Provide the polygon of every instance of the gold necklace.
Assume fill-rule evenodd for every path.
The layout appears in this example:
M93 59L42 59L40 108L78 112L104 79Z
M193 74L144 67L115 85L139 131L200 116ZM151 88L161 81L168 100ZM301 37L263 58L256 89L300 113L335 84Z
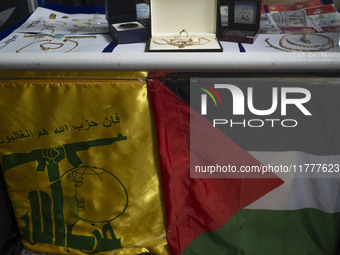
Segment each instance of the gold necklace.
M40 48L45 51L56 50L61 48L65 45L64 43L54 42L53 43L53 39L47 39L45 40L41 40L33 42L21 48L16 51L18 53L28 47L37 43L38 43L45 42L41 44L40 43ZM79 46L79 42L75 41L76 40L64 39L63 42L71 42L75 44L71 49L64 52L65 53L71 52L72 51ZM47 45L58 45L55 47L47 47Z
M29 44L17 50L16 49L16 53L21 53L19 52L26 48L37 43L42 42L50 42L53 40L38 40L40 41L36 41Z
M285 39L286 41L286 42L290 44L298 47L309 48L315 48L332 47L325 50L328 50L334 48L335 44L333 39L324 35L320 34L316 34L306 33L301 35L300 41L301 41L306 44L301 44L293 42L289 39L289 35L286 35L281 38L280 42L284 42ZM314 36L321 37L327 39L327 42L323 44L319 45L305 45L307 44L311 44L311 40L310 42L307 38L307 36ZM294 34L297 35L299 34ZM280 45L282 48L281 44Z
M266 38L265 41L270 47L275 49L278 50L287 52L291 52L290 51L282 49L278 47L277 47L269 42L270 38Z
M269 42L269 38L266 38L265 41L269 46L275 49L288 52L294 51L307 52L319 52L328 51L334 48L335 46L335 41L331 38L321 34L311 33L297 34L289 34L285 35L280 39L279 44L280 48L276 46L275 46ZM307 45L312 43L311 41L307 39L307 36L315 36L324 38L328 41L324 43L319 45ZM299 40L305 44L303 44L298 43L291 41L289 37L293 37L291 36L301 36ZM292 45L300 48L294 48L288 45ZM300 49L302 48L306 48L304 49Z
M168 45L175 46L179 48L184 48L188 46L203 45L207 44L211 41L209 39L202 37L198 37L194 35L190 37L188 33L184 28L180 33L169 40L165 39L161 39L160 38L161 42L157 40L153 40L152 42L159 45Z

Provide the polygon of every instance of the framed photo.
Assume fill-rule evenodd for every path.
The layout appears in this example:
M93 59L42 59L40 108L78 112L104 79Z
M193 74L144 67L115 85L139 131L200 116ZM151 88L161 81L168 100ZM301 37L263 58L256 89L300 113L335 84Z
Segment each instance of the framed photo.
M261 0L230 0L228 10L228 28L223 32L221 36L221 40L228 41L246 43L253 43L257 36L259 31L260 26L261 10Z
M245 24L256 24L257 12L257 2L239 1L235 1L234 10L234 23Z

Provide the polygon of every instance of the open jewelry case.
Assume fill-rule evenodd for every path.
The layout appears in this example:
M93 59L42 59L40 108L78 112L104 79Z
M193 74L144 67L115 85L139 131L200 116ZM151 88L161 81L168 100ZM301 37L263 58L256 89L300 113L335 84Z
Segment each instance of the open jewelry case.
M146 47L146 51L156 52L193 51L214 51L219 52L223 50L219 40L216 35L217 27L217 12L218 0L150 0L151 18L151 37Z
M136 4L136 0L123 0L125 1L117 0L106 0L105 3L106 15L109 25L109 29L110 33L116 42L120 44L134 43L147 41L149 36L148 33L148 29L144 25L137 21Z

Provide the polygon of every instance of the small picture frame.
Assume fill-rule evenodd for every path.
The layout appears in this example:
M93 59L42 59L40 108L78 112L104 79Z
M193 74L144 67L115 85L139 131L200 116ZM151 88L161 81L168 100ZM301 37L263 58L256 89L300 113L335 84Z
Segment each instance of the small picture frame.
M255 40L258 34L260 26L261 8L261 0L230 0L228 10L228 28L223 32L221 36L221 40L226 41L246 43L253 43Z

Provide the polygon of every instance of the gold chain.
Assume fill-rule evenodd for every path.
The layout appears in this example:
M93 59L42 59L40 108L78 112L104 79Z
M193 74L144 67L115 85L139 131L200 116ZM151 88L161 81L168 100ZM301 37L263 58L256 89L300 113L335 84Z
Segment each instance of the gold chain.
M270 47L281 51L290 52L290 51L282 49L278 47L277 47L269 42L270 38L266 38L265 41Z
M26 48L34 44L41 42L50 42L53 40L38 40L40 41L36 41L29 44L17 50L16 49L16 53L21 53L19 52Z
M334 48L335 46L335 41L330 37L321 34L311 33L306 33L302 34L299 33L295 34L289 34L285 35L280 39L279 44L280 48L274 45L269 42L269 38L266 38L265 41L270 47L279 50L289 52L293 51L308 52L319 52L328 51ZM307 45L312 43L311 42L311 41L307 39L307 36L312 36L321 37L327 39L327 42L319 45ZM288 38L293 36L301 36L299 40L305 44L296 43ZM298 47L304 48L306 49L294 48L288 45L292 45Z
M94 35L92 36L67 36L59 34L59 35L41 34L30 34L26 33L24 36L24 37L33 38L50 37L51 37L55 39L91 39L96 38L98 37Z
M40 48L45 51L56 50L61 48L65 45L64 43L54 42L53 43L53 39L49 39L44 40L41 40L30 43L27 45L21 48L16 51L18 53L28 47L37 43L38 43L45 42L41 44L40 43ZM66 38L62 41L65 42L71 42L75 44L70 50L63 52L66 53L70 52L79 46L79 42ZM57 47L47 47L48 44L53 45L57 45Z
M332 45L333 45L332 49L333 48L335 43L334 44L334 40L331 38L321 34L316 34L306 33L301 35L300 41L301 41L306 44L311 44L311 40L310 42L307 38L307 36L314 36L321 37L327 39L327 42L323 44L319 45L308 45L300 44L293 42L289 39L289 35L286 35L281 38L280 42L284 42L285 39L289 44L299 47L310 48L319 48L328 47ZM298 35L300 34L296 34L294 35ZM281 44L280 45L282 48ZM329 50L328 48L327 50Z

